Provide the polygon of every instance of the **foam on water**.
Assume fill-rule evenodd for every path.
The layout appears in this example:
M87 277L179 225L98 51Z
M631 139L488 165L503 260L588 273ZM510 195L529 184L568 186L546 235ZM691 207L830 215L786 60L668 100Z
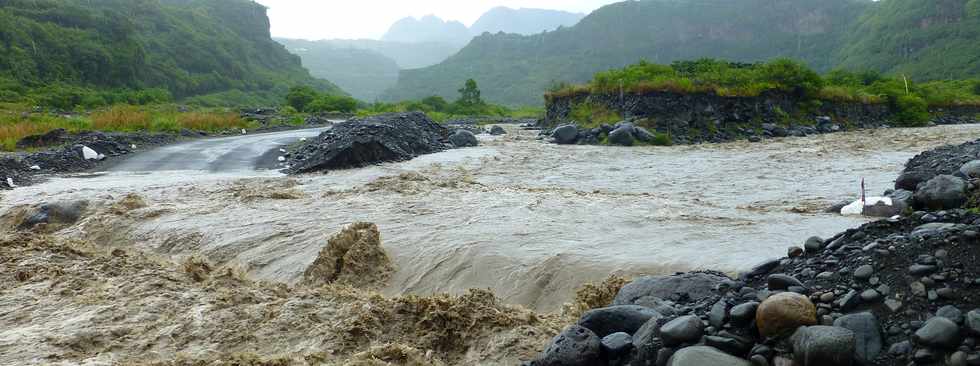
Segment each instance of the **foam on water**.
M966 142L980 132L978 125L921 129L891 129L785 139L761 144L737 143L701 146L628 148L548 145L515 131L504 137L483 138L481 148L453 150L408 161L317 175L288 178L274 171L212 173L205 170L144 173L114 172L94 177L57 179L41 185L18 189L3 197L2 206L77 198L108 201L136 191L157 214L136 220L114 220L100 226L79 225L61 232L66 236L92 237L94 230L117 232L147 249L174 255L199 253L218 263L236 262L256 278L296 283L330 236L351 222L372 222L380 227L383 243L397 266L387 294L449 292L460 293L469 288L490 288L505 300L543 310L556 310L582 283L602 280L612 273L627 275L654 274L701 267L733 272L768 258L784 256L786 248L814 235L828 236L866 221L862 218L819 213L830 204L857 198L862 177L874 196L891 186L906 160L919 152L941 144ZM271 194L288 189L289 195Z

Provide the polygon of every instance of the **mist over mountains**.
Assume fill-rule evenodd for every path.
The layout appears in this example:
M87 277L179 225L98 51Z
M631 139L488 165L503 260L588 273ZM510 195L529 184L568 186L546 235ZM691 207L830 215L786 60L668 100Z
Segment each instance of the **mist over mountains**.
M976 77L980 71L980 0L892 0L875 2L870 0L644 0L615 3L598 9L574 26L549 32L525 36L513 34L487 34L477 37L458 53L437 65L415 70L402 70L397 85L384 94L383 99L392 101L414 99L432 95L452 97L462 80L475 78L489 101L511 105L540 105L543 92L551 86L563 82L579 83L589 80L594 73L631 64L644 59L658 64L707 57L746 62L762 61L782 57L800 60L821 72L841 67L887 73L902 73L914 80Z

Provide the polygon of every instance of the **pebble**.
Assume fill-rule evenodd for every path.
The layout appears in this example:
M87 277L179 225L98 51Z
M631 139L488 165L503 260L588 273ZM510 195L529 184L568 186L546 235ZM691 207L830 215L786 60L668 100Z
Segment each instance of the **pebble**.
M699 317L692 315L688 315L677 318L668 322L661 327L659 334L665 345L670 346L674 346L689 343L697 342L704 334L704 325Z
M958 324L964 322L964 317L962 311L951 305L947 305L942 307L937 310L936 315L949 319Z
M830 292L826 292L826 293L821 294L819 299L821 302L828 303L832 302L835 298L835 297L834 293Z
M853 276L854 278L860 280L866 280L870 278L874 273L874 268L870 265L863 265L854 270Z
M861 300L865 302L875 302L880 299L881 296L876 290L870 289L862 292L860 296Z
M939 267L932 265L926 265L916 264L909 267L909 273L913 276L922 276L931 274L937 271Z
M799 247L793 246L795 247L790 247L788 250L788 257L792 258L796 258L802 256L804 252L804 249Z
M980 309L976 309L971 311L966 314L965 319L965 327L967 331L971 334L975 336L980 336Z
M950 300L956 299L957 297L955 291L951 288L945 287L937 290L936 291L937 295L942 298Z
M804 248L806 253L813 254L820 252L823 248L824 239L818 237L811 237L805 241Z
M923 297L927 296L925 285L920 282L913 282L910 286L911 293L916 296Z
M759 302L747 302L733 307L730 311L731 320L738 325L746 325L755 319L757 310L760 304Z
M800 281L793 277L788 275L782 274L772 274L767 279L768 288L775 291L778 290L786 290L792 287L805 287Z

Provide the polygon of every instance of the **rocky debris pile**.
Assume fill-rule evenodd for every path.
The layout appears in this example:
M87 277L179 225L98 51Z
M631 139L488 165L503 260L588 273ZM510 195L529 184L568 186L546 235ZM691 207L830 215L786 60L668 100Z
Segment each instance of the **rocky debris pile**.
M336 125L316 138L305 141L286 156L288 168L284 171L292 174L353 168L385 162L409 160L420 155L438 152L451 147L449 143L450 131L445 127L429 119L425 114L418 112L379 115L360 119L353 119Z
M541 135L551 137L554 143L568 145L572 144L587 145L596 145L604 142L611 145L626 146L632 146L639 143L651 144L656 143L659 137L646 129L627 121L623 121L613 125L604 124L599 127L590 129L579 127L573 124L559 126L552 130L548 131L542 131ZM660 144L667 144L666 140Z
M974 143L927 152L909 163L909 170L927 166L933 177L917 185L915 191L895 190L890 196L931 211L916 211L848 230L828 239L813 237L788 250L788 258L767 260L733 279L717 273L704 272L642 278L624 286L609 306L584 313L576 325L568 328L530 365L796 365L803 366L900 365L980 365L980 262L976 256L980 247L980 215L973 210L978 202L960 199L947 201L950 191L960 198L972 196L973 184L947 173L970 167ZM960 160L949 164L938 157L963 156Z
M497 119L484 120L468 119L457 119L448 121L444 124L453 131L466 131L475 135L487 134L495 136L504 135L506 134L506 130L497 124L507 124L518 123L514 121L525 121L499 118ZM489 124L487 123L496 123L488 128L482 126Z
M333 284L346 285L358 288L366 288L377 289L385 286L393 273L395 269L387 253L381 245L380 231L376 225L371 223L355 223L346 227L329 239L326 246L322 249L317 258L306 270L303 276L305 285L312 286L321 286Z
M87 132L71 133L59 129L40 135L26 137L17 142L17 147L28 149L43 149L35 152L10 153L0 157L0 181L12 181L17 185L27 185L35 183L37 174L71 173L87 171L96 167L104 160L127 155L141 148L166 144L177 140L178 136L161 133L110 133L86 131ZM0 184L4 188L13 188L8 184Z
M973 117L965 115L948 114L944 115L940 115L933 117L930 121L931 124L940 125L948 125L969 124L973 124L978 123L978 118L974 116Z
M975 178L980 177L980 154L980 139L955 146L946 146L931 150L918 155L910 160L896 182L896 188L911 191L915 191L919 185L928 181L939 175L950 175L962 178Z
M918 212L908 217L875 222L825 240L813 238L798 250L790 250L794 257L766 261L734 280L717 273L695 273L642 278L624 286L610 306L586 312L577 324L566 329L531 365L789 365L807 366L916 364L921 365L969 365L980 361L980 348L976 348L980 330L980 264L976 259L976 248L980 247L980 216L961 209L935 213Z

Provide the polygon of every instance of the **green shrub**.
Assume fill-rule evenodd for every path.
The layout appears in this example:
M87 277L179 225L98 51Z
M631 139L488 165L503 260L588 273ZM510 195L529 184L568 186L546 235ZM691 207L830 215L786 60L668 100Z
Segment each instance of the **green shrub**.
M670 146L673 144L672 140L668 134L664 133L655 133L654 139L652 140L651 144L657 146Z
M449 103L445 99L440 96L430 96L422 99L421 103L425 105L430 107L432 111L443 112L448 111L450 107Z
M622 117L617 113L611 110L604 105L585 102L574 105L570 111L569 118L577 122L581 127L590 128L598 127L603 124L613 124L622 120Z
M895 107L897 110L895 117L897 121L901 126L912 127L924 126L930 117L928 110L928 105L926 101L920 97L908 95L904 95L895 98Z
M333 112L350 113L357 110L358 102L356 99L347 96L327 95L319 95L312 102L307 105L304 111L314 113Z
M307 107L317 99L318 93L313 88L306 86L297 86L290 89L286 96L286 103L299 111L307 112Z

